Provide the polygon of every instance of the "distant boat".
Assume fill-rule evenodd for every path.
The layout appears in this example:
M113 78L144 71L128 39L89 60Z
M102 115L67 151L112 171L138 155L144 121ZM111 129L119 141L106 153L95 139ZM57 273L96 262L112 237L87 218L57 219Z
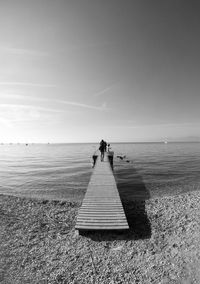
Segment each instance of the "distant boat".
M167 144L169 142L165 141L164 140L164 144Z

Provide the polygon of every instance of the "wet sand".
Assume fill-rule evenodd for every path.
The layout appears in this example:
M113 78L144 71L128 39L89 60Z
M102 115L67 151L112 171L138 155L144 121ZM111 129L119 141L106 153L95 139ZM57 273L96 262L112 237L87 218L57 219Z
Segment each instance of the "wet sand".
M196 191L175 196L151 199L144 201L124 201L124 207L130 227L130 231L122 233L106 232L92 232L82 235L77 235L74 228L78 209L81 203L72 201L51 201L0 195L0 283L10 284L37 283L139 283L200 283L200 193Z

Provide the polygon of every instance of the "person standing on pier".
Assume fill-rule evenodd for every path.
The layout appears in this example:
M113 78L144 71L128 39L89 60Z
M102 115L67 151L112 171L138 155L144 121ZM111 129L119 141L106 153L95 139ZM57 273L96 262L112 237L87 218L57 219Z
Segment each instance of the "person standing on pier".
M104 152L107 152L107 143L108 142L104 141Z
M99 149L101 153L101 161L105 160L104 159L104 154L106 150L107 143L102 139L100 143L100 145Z

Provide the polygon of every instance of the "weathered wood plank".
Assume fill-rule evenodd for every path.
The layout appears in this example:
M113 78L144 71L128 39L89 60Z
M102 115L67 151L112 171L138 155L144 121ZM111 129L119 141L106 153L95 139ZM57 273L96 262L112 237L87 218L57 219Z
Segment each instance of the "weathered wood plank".
M79 220L87 220L85 219L90 220L107 220L105 221L110 220L108 221L112 220L116 220L115 221L119 219L120 220L126 220L126 217L122 216L118 217L119 216L106 216L108 215L104 216L95 216L91 215L93 216L87 216L89 215L84 216L80 215L82 216L79 216Z
M84 225L79 225L78 228L79 232L81 229L81 231L98 230L124 230L128 229L127 226L128 225L114 225L110 226L106 225L98 225L86 224L82 224Z
M104 208L99 207L94 209L95 208L90 208L84 207L86 208L81 208L80 212L84 211L87 212L87 211L89 212L94 211L92 212L98 211L98 212L100 211L105 212L103 211L107 212L111 212L109 211L114 212L121 212L119 213L123 212L124 213L123 209L121 208L114 208L110 209Z

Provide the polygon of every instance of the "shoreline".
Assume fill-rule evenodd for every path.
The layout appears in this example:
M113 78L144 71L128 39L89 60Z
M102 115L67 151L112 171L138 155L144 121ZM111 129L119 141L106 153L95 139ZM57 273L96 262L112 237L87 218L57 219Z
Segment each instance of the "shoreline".
M80 201L60 201L0 195L0 283L21 283L141 283L200 283L200 246L199 242L200 232L200 191L194 191L178 195L149 199L145 201L124 201L124 207L130 227L130 231L122 233L108 232L91 232L78 236L74 228Z

